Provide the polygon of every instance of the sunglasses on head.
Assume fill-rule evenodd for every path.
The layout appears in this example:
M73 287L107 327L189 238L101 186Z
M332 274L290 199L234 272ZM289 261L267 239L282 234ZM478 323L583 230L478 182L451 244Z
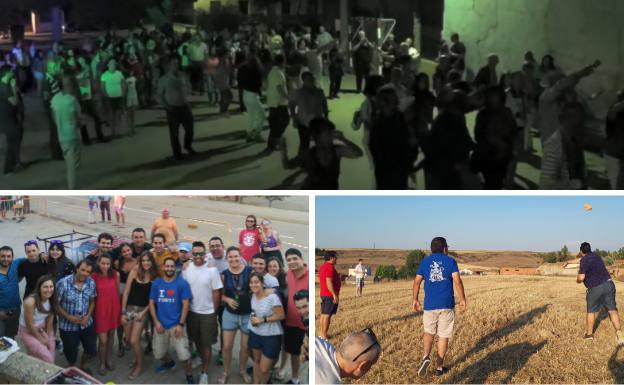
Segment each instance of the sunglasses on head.
M26 242L25 241L24 246L34 245L38 245L38 242L35 240L30 240Z
M51 240L50 243L50 245L63 245L63 242L60 240Z
M363 330L360 332L364 332L370 334L374 342L360 353L352 359L352 362L354 362L360 357L369 351L374 347L379 345L379 343L375 334L371 328L367 328Z

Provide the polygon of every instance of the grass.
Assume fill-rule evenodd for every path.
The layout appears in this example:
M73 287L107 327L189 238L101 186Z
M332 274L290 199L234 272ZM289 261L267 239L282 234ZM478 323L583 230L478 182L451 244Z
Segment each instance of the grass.
M606 313L602 313L593 341L583 341L585 314L585 286L575 284L573 277L484 276L486 277L463 277L469 307L465 313L457 312L455 332L444 364L452 369L443 377L436 377L429 373L421 378L417 374L418 364L422 356L422 314L411 310L411 281L367 285L364 289L364 297L356 298L354 285L348 285L343 288L338 313L332 320L329 333L332 343L336 346L349 333L369 326L373 328L383 348L381 359L358 383L527 383L544 384L567 383L624 383L624 352L616 348L615 333ZM619 292L624 290L624 284L616 283ZM320 308L317 288L317 310Z

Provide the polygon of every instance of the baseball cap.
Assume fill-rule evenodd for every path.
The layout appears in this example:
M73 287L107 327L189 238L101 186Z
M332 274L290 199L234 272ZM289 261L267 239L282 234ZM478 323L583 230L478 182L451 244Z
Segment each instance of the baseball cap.
M181 251L190 252L192 249L192 247L190 243L188 242L183 242L179 244L178 250Z

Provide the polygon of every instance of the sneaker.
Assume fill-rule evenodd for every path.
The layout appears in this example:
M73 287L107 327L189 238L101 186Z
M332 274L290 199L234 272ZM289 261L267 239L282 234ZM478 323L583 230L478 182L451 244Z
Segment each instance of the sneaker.
M202 372L199 378L199 384L209 384L209 380L208 375L209 374L203 373Z
M430 358L427 356L422 359L418 372L418 375L420 376L427 372L426 371L431 362Z
M448 372L449 370L448 368L444 367L440 368L436 368L435 372L435 376L441 376Z
M162 364L156 368L156 373L157 373L161 374L174 369L177 365L175 361L173 360L172 360L168 363L166 363Z
M583 336L583 340L589 341L587 340L593 340L593 335L586 334Z
M192 375L187 375L186 378L186 383L189 384L194 384L194 379Z

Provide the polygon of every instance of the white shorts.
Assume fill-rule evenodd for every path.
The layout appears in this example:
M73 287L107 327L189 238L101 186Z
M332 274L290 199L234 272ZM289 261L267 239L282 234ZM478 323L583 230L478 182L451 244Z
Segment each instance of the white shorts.
M454 309L440 309L436 310L424 311L423 316L424 331L428 334L437 335L442 338L451 338L454 330L455 314Z

